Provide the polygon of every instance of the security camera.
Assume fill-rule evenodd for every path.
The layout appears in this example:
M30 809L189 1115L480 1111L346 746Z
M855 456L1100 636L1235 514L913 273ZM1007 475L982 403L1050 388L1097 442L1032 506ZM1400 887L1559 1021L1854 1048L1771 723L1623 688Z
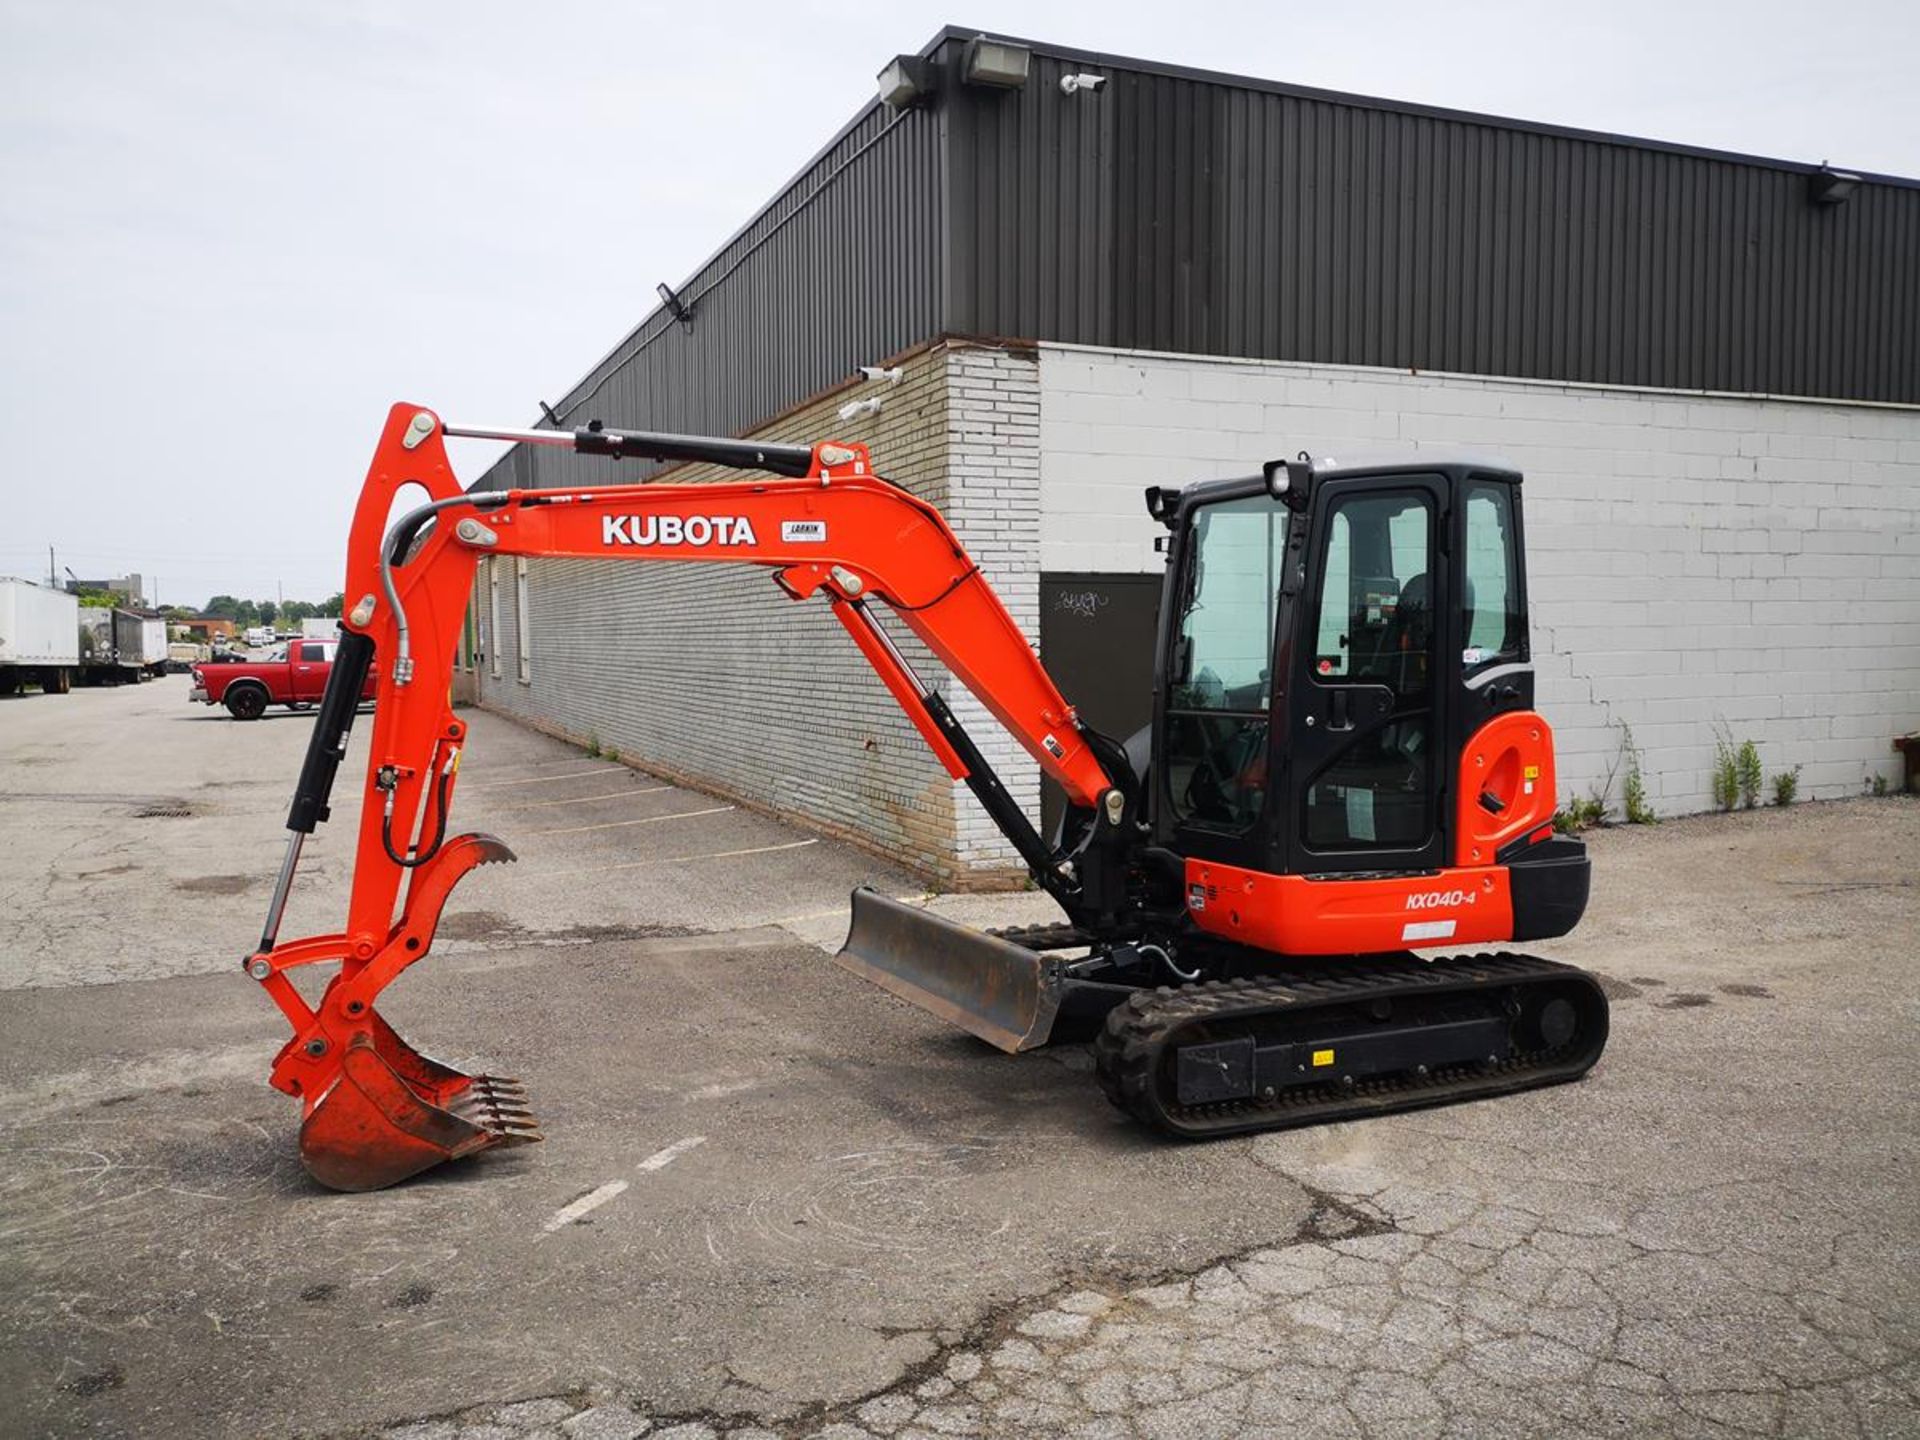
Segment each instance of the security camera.
M837 414L842 421L850 421L866 415L877 415L885 404L882 399L876 397L871 399L849 401L838 408Z
M1108 76L1082 72L1067 74L1060 79L1060 88L1064 94L1072 95L1082 90L1097 92L1105 87Z
M892 367L868 366L858 367L865 379L871 382L885 382L896 387L903 379L903 368L897 365Z

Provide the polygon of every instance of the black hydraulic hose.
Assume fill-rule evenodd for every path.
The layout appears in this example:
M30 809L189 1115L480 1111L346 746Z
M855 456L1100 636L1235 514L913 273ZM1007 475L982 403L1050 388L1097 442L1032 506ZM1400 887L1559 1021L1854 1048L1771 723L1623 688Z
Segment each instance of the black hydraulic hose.
M443 842L448 814L448 792L454 767L450 760L443 767L434 792L436 819L433 837L425 852L411 858L404 858L396 852L392 844L391 827L391 809L382 817L382 842L387 856L395 865L405 869L419 868L435 857Z

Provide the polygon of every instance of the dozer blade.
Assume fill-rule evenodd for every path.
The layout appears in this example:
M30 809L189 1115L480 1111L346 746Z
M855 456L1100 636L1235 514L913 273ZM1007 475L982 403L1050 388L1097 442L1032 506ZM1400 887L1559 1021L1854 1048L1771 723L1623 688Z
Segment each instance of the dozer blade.
M308 1172L323 1185L344 1192L384 1188L439 1164L495 1146L531 1143L542 1139L518 1083L501 1077L465 1075L424 1057L407 1045L376 1015L370 1014L370 1034L358 1036L342 1052L339 1076L307 1114L301 1128L301 1155Z
M835 958L837 964L1011 1054L1046 1044L1068 987L1055 966L1034 952L890 898L864 886L852 891L850 928L845 944Z

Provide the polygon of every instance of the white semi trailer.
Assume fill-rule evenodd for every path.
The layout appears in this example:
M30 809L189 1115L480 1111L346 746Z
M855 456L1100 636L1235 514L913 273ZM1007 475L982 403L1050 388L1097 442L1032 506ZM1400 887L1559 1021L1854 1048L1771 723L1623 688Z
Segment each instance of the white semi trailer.
M133 682L164 674L167 658L166 626L164 618L118 607L84 606L79 609L78 632L81 669L89 684Z
M0 694L14 694L25 686L38 685L44 693L63 694L70 690L79 664L77 624L78 602L74 595L17 578L0 577Z

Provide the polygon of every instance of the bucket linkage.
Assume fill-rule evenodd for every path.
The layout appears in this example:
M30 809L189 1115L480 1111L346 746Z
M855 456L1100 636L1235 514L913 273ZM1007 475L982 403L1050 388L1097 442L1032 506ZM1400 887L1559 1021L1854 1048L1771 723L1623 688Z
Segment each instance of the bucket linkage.
M368 958L353 955L345 935L320 936L263 949L245 964L291 1022L295 1033L275 1058L270 1083L304 1103L299 1148L306 1168L320 1183L338 1191L382 1189L441 1163L497 1146L528 1144L542 1139L519 1082L509 1077L467 1074L418 1053L373 1008L376 995L429 950L446 899L456 882L475 866L515 860L509 847L489 835L470 834L450 839L416 875L404 912L383 946ZM316 1005L309 1005L292 984L288 971L322 961L341 965Z

